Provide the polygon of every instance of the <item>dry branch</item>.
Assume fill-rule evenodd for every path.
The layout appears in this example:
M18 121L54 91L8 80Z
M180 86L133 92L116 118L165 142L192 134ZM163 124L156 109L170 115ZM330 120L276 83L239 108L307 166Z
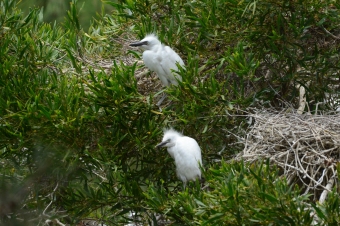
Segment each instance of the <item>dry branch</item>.
M247 162L252 162L260 160L267 159L281 168L283 173L289 183L297 183L302 189L302 193L309 193L313 195L314 200L324 201L329 191L338 184L336 167L340 158L340 114L314 115L302 115L295 111L285 111L263 110L248 115L254 122L243 141L245 145L244 150L236 156L236 160L243 160Z

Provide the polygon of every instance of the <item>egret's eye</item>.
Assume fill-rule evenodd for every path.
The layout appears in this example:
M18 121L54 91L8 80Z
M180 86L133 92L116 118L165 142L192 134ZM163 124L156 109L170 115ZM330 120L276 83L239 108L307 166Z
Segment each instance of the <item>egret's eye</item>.
M164 140L163 143L168 143L172 140L170 139L166 139L168 140Z

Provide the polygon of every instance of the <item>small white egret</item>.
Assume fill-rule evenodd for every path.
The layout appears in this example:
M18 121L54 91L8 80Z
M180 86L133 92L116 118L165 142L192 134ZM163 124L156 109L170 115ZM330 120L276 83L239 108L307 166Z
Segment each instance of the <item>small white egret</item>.
M182 77L178 74L171 71L173 70L177 72L178 68L176 64L177 63L183 67L184 67L184 62L177 53L168 46L163 45L154 34L148 34L145 38L138 42L130 44L130 46L142 48L144 51L142 56L144 63L150 70L155 72L161 81L164 86L170 86L171 84L178 85L178 80L182 81ZM159 106L166 96L164 95L160 101L156 104Z
M202 165L201 150L196 140L190 137L184 135L180 133L175 130L170 128L164 131L164 135L161 143L160 143L155 147L167 147L168 152L175 161L176 168L176 172L179 179L184 183L185 188L187 181L194 180L197 178L201 179L201 174L200 165Z

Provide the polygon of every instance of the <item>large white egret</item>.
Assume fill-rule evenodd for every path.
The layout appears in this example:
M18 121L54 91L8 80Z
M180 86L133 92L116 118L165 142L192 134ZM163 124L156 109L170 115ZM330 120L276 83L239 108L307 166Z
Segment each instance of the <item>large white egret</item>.
M142 57L145 65L151 70L155 72L161 81L164 86L170 86L171 84L178 85L178 81L176 80L182 81L182 77L178 74L171 70L178 71L177 63L182 67L184 67L184 63L180 56L172 49L168 46L163 45L154 34L148 34L145 38L138 42L130 44L130 46L139 47L144 50ZM166 96L164 94L163 98L156 104L159 106Z
M201 174L200 165L202 165L201 150L196 140L190 137L184 135L171 128L164 131L164 135L161 143L160 143L155 147L167 147L168 152L175 161L176 168L176 172L179 179L184 183L185 188L187 181L194 180L198 178L201 179Z

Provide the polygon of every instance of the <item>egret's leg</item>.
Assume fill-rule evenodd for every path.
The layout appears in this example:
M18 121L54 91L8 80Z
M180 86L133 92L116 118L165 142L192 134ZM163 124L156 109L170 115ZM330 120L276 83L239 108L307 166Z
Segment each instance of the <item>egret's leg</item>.
M164 100L167 96L164 92L163 95L159 101L158 101L156 105L159 107L160 107L160 106Z
M186 182L183 181L183 192L185 190L186 186Z

